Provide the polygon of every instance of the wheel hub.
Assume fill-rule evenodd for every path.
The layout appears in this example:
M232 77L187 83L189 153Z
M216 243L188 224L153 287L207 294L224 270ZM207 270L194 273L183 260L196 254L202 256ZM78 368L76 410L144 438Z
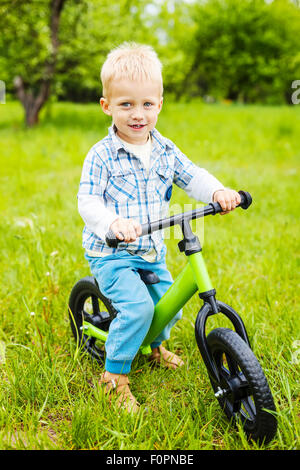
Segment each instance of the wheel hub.
M215 395L218 399L219 398L229 397L232 403L236 403L245 398L251 395L251 390L250 392L249 384L242 373L239 375L231 376L227 378L222 378L220 384L217 388Z

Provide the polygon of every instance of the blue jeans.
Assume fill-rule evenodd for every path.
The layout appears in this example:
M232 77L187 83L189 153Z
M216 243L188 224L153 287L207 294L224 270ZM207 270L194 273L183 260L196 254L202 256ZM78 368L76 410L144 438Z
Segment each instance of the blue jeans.
M101 291L112 303L118 313L111 323L107 340L105 344L106 354L105 369L110 372L127 374L131 369L131 365L150 327L154 312L154 306L171 285L173 280L165 262L165 250L161 260L151 263L146 261L138 255L131 255L125 249L117 253L103 257L91 257L86 254L85 256L89 263L91 271L98 283ZM152 349L170 337L170 331L182 314L181 309L159 335L151 345ZM151 270L159 276L161 282L151 285L145 285L136 269Z

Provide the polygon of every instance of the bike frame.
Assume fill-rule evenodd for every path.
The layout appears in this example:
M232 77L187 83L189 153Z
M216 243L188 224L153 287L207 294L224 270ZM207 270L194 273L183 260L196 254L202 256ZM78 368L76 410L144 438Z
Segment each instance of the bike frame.
M193 295L199 290L200 293L213 290L212 286L203 257L201 252L192 254L188 258L188 262L181 272L170 287L156 304L153 319L151 325L140 349L143 354L148 354L151 350L150 345L182 307L186 304ZM83 326L84 334L101 340L105 342L109 333L101 330L90 323L83 320Z

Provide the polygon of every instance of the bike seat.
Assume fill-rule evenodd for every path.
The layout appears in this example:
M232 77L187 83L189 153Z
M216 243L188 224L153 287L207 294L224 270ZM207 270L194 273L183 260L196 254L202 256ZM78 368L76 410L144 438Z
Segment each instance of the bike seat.
M142 281L146 284L155 284L160 282L160 280L158 276L153 272L149 270L139 269L137 270L140 276Z

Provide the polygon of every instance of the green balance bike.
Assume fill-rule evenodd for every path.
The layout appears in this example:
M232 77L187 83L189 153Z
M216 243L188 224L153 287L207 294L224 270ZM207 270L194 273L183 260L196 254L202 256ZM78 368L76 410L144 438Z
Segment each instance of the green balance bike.
M141 354L151 353L150 345L168 323L197 291L203 302L195 322L195 331L196 341L208 373L214 394L227 417L233 425L241 424L247 436L260 444L270 442L276 433L277 425L274 401L264 373L250 346L249 339L242 319L231 307L216 299L216 291L213 287L203 257L199 238L192 232L190 221L197 218L222 212L219 203L211 203L204 207L153 222L142 225L142 236L178 224L182 228L183 238L178 244L179 250L187 255L187 263L172 285L155 306L153 321L140 349ZM89 276L78 281L72 289L69 300L69 313L72 331L78 346L82 347L92 358L103 364L105 354L103 344L107 338L110 324L117 314L110 300L104 296L95 278ZM213 329L207 336L205 330L208 316L224 314L230 321L235 329L221 328ZM151 271L139 270L140 277L147 285L159 282L158 276ZM253 200L249 193L240 190L241 200L240 207L247 209ZM119 241L111 231L106 236L107 245L116 248Z

